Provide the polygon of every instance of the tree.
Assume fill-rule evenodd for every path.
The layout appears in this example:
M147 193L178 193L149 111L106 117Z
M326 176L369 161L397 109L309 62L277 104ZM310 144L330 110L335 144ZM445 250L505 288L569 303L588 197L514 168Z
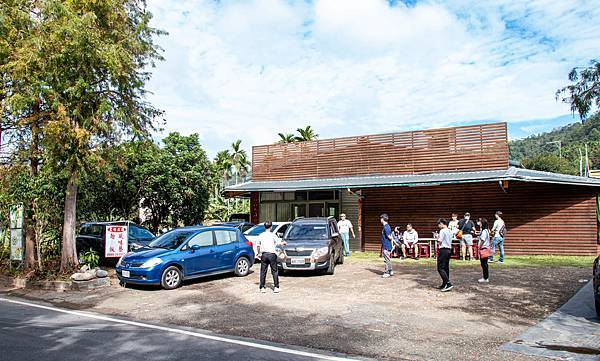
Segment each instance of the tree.
M280 144L285 144L292 143L296 141L296 137L292 134L288 133L278 133L280 140L277 142Z
M231 155L231 160L232 166L235 172L236 182L238 176L244 177L248 174L249 170L250 163L247 158L247 154L245 150L241 149L241 140L237 140L232 144Z
M548 155L540 155L530 158L525 159L522 163L525 168L549 172L567 174L578 175L578 171L574 164L566 159L553 154Z
M318 138L318 133L317 135L311 127L312 126L307 126L304 128L298 128L297 131L300 135L296 137L296 141L300 141L301 142L306 141L310 141L314 140Z
M11 68L18 77L12 80L17 84L22 83L28 85L24 90L13 86L14 104L32 94L41 101L40 107L48 119L43 130L43 141L49 161L53 168L66 174L67 182L64 204L64 214L62 243L61 270L65 271L77 266L74 233L76 218L76 206L79 182L88 167L101 159L98 149L104 144L116 142L123 136L147 137L154 126L155 117L161 113L146 102L144 86L150 76L148 70L160 57L158 48L153 42L153 37L161 32L148 26L151 15L145 8L145 3L134 0L66 1L50 0L41 2L32 2L31 11L40 15L31 36L22 43L11 61Z
M577 111L582 122L586 119L594 107L597 109L600 108L600 63L596 60L592 60L589 67L585 68L573 68L568 77L572 84L560 89L556 93L556 98L565 103L570 104L571 110L574 114Z
M212 185L212 176L210 163L200 145L198 135L183 136L178 133L172 133L163 140L164 145L155 161L141 166L140 172L146 180L146 184L142 204L149 209L149 220L152 229L156 231L162 226L194 225L202 223L205 212L208 206L210 190Z

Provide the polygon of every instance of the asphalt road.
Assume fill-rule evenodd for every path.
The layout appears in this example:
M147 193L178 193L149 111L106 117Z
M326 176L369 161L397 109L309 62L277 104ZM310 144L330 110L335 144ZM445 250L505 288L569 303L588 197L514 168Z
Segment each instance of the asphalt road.
M202 331L185 328L173 328L159 325L142 323L102 315L56 308L48 305L33 304L28 301L0 296L0 360L61 360L112 360L241 360L342 360L341 355L329 355L317 351L261 342L249 339L232 338Z

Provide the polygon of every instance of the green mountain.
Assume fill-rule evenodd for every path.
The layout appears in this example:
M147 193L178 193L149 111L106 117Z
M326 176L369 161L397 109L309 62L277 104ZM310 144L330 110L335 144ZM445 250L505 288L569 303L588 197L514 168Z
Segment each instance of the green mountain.
M584 122L578 122L544 133L509 142L511 160L520 161L525 168L554 172L579 175L580 158L579 151L585 156L585 145L588 145L588 155L591 169L600 168L600 113L596 113Z

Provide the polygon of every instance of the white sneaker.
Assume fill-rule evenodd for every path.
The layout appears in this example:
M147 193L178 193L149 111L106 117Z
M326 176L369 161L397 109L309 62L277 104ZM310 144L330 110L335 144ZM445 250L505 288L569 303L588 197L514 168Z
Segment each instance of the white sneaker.
M390 276L393 276L394 274L393 270L392 272L391 270L389 273Z
M389 278L391 275L388 273L384 273L382 276L382 278Z
M266 289L265 288L261 288L260 291L262 293L266 293Z
M275 287L273 291L275 293L280 293L280 289L277 287Z
M489 279L486 279L482 278L477 281L480 283L489 283Z

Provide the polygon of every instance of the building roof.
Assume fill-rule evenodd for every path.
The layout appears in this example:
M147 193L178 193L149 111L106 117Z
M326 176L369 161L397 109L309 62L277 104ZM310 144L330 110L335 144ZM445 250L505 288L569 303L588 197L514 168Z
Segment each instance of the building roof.
M396 187L407 186L405 187L431 186L445 184L452 184L486 182L509 180L517 181L600 187L600 178L583 177L539 171L513 167L503 170L496 170L465 172L456 172L421 174L393 175L381 175L319 179L267 181L250 181L225 188L225 194L229 196L243 195L255 191L276 191L280 192L302 190L325 189L357 188Z

